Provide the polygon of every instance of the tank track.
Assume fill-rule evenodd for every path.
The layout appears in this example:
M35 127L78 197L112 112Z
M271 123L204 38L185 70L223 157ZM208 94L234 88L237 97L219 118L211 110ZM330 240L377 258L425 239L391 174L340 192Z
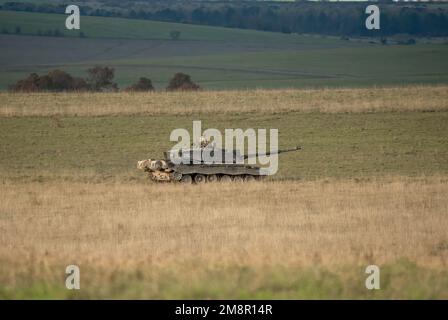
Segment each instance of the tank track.
M237 183L258 181L262 180L265 176L243 174L241 175L212 174L202 174L198 173L194 174L177 174L176 172L154 171L150 171L149 176L151 180L157 183L174 183L194 184L213 183Z

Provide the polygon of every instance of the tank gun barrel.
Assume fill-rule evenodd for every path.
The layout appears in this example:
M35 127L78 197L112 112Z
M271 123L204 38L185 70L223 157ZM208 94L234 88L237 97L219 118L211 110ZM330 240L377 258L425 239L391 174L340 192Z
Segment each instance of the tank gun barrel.
M244 158L246 160L250 158L262 156L269 156L273 154L279 154L284 153L297 151L303 149L299 146L294 147L296 148L285 149L268 152L264 153L260 153L244 155L243 159Z

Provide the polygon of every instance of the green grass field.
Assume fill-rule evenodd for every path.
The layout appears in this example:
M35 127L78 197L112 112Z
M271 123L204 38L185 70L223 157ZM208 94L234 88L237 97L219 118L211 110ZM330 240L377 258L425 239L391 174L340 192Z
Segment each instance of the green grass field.
M158 87L163 87L167 82L170 76L178 70L192 75L195 80L206 88L218 89L304 87L354 87L398 85L448 83L448 61L444 58L448 53L448 46L434 45L419 45L414 47L402 46L386 47L376 46L371 47L314 49L293 51L289 50L282 51L216 55L181 58L176 59L174 64L172 58L156 58L148 61L143 59L109 61L108 64L115 66L117 71L117 80L121 83L132 83L137 73L148 75L153 79ZM74 72L82 74L78 66L67 66ZM84 69L89 65L85 65L80 69Z
M319 114L285 113L276 115L256 114L168 116L61 117L59 128L53 118L42 117L0 118L0 132L2 136L0 162L0 171L3 177L15 180L45 180L64 177L74 180L129 180L144 181L145 177L136 167L136 161L147 158L161 157L163 151L170 149L169 134L173 128L192 129L192 120L202 120L204 128L244 128L253 127L278 128L280 148L302 145L304 151L280 156L279 173L275 178L309 179L336 178L363 178L375 176L401 175L410 176L448 174L448 138L448 112L411 112L397 113L352 114Z
M227 266L210 268L204 270L194 264L167 270L154 270L150 275L140 269L124 271L117 270L112 273L110 282L101 282L101 269L85 269L83 283L89 283L80 290L66 290L61 284L63 265L58 268L44 268L38 265L31 266L25 272L37 274L31 286L29 280L19 279L14 287L6 286L0 287L0 298L5 299L169 299L443 299L447 297L446 288L448 284L448 275L446 271L420 267L405 259L383 266L381 275L382 283L381 290L366 290L363 284L366 277L364 270L365 266L347 266L331 268L318 267L314 268L306 267L289 268L281 265L256 269L245 266ZM191 278L192 269L199 273ZM102 271L110 274L110 269Z

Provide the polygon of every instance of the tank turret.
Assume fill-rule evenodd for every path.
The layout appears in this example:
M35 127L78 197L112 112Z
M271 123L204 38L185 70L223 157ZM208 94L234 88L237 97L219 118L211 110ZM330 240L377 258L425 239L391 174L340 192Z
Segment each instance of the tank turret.
M301 147L300 146L296 146L295 148L286 149L274 151L263 153L259 153L246 155L242 158L247 159L252 158L265 156L269 156L274 154L278 154L290 152L297 151L301 149Z

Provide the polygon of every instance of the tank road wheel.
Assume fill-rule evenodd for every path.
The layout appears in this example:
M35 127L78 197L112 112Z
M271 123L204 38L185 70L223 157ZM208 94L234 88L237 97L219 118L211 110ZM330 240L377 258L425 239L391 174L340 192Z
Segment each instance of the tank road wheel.
M182 174L177 172L173 172L172 174L171 172L172 179L175 181L181 181L182 178Z
M243 177L238 175L237 175L233 177L232 180L234 182L240 183L243 182Z
M244 182L251 182L255 181L255 178L254 177L250 175L247 175L243 178Z
M194 178L195 183L200 184L204 183L206 182L206 178L205 175L200 174L196 174Z
M222 177L221 175L220 182L222 182L227 183L232 181L231 177L228 175L223 175Z
M212 183L217 182L218 180L218 176L216 175L208 175L207 178L207 182Z
M190 184L191 184L193 180L191 176L192 175L182 175L181 179L180 180L181 183Z

